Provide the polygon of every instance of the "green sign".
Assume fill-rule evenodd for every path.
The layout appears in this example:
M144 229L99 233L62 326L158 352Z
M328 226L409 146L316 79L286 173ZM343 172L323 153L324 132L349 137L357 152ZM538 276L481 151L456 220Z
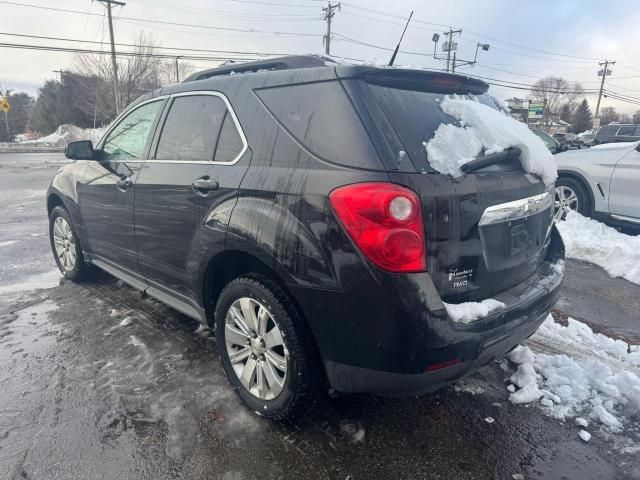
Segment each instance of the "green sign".
M544 103L531 103L529 104L528 113L528 118L531 119L539 119L543 117L544 109Z

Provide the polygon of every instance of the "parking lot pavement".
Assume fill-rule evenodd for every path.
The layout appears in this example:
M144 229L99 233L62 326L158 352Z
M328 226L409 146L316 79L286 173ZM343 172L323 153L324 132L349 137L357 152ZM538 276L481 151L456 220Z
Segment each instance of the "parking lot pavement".
M148 478L227 479L334 478L338 479L391 478L511 478L516 473L528 478L640 478L640 470L633 447L617 448L622 439L596 433L588 444L578 438L576 426L546 417L538 407L511 405L504 382L513 372L493 363L455 385L428 396L406 399L388 399L356 395L325 397L303 418L294 422L274 423L248 413L228 386L215 354L214 339L194 322L103 273L89 283L57 282L46 236L32 236L46 232L43 191L57 167L41 167L41 158L17 159L0 157L0 189L3 214L0 218L0 418L0 470L5 478ZM603 296L602 302L621 304L632 299ZM33 189L33 200L22 201L20 192ZM566 282L569 287L575 284L569 267ZM637 286L626 294L639 298ZM587 269L579 275L596 275ZM607 319L606 307L599 316Z

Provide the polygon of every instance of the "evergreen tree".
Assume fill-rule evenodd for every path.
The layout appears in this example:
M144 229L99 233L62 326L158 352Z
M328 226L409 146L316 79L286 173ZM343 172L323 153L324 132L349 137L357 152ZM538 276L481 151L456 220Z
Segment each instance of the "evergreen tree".
M592 126L592 116L587 100L583 99L576 110L573 123L575 132L580 133L591 128Z

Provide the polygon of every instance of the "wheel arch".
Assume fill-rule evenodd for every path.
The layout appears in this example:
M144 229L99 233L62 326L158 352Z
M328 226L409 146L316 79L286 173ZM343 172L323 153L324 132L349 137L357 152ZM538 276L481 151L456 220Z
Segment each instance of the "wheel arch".
M68 210L63 200L61 195L56 192L50 192L47 196L47 200L46 205L48 217L56 206L60 206Z
M595 204L596 205L594 192L590 184L582 174L572 171L562 170L558 170L558 179L563 178L573 179L581 184L585 189L589 198L590 208L590 212L596 212ZM603 201L607 201L604 198Z
M222 290L232 280L242 275L256 274L266 277L273 282L287 294L300 317L304 320L304 316L294 297L286 286L286 282L281 272L279 273L256 255L240 250L226 250L211 259L206 266L203 275L201 296L206 312L208 325L213 329L215 320L214 316L215 306Z

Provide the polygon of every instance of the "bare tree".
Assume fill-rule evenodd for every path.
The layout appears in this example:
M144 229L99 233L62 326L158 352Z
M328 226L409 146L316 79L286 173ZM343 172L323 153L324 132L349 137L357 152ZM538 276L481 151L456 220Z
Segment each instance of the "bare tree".
M141 32L134 42L135 46L128 48L132 55L118 57L118 82L121 105L126 106L141 95L157 88L163 84L163 72L166 68L165 63L157 54L158 44L152 35ZM113 72L109 56L96 54L80 54L76 56L75 67L83 75L102 78L107 81L106 84L112 85Z
M541 103L545 105L543 117L543 124L548 127L554 117L559 117L564 106L568 111L573 111L577 105L577 101L583 94L583 87L578 83L571 83L560 77L551 76L538 80L532 87L530 93L531 100Z
M609 106L601 108L600 113L601 125L606 125L612 123L619 123L619 119L620 119L619 115L614 107Z

